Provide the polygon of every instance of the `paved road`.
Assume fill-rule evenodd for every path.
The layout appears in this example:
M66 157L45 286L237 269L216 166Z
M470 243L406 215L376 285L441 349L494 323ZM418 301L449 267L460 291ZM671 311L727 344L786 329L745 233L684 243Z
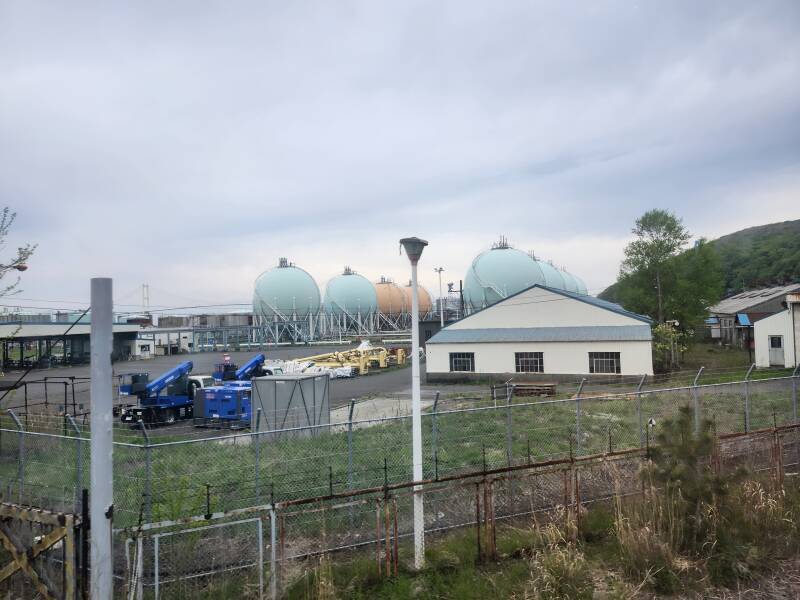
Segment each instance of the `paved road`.
M411 368L400 368L382 372L373 371L370 375L348 379L335 379L331 381L331 408L347 404L351 399L366 396L383 396L410 395ZM37 369L30 372L24 381L31 382L28 387L28 400L31 404L44 401L46 396L50 404L64 404L64 381L69 377L88 378L90 374L89 365ZM114 374L120 374L146 371L154 375L162 373L184 361L190 360L194 363L193 374L210 374L216 365L222 362L222 353L202 353L161 356L146 360L118 362L113 365ZM340 350L343 346L294 346L266 350L268 359L290 359ZM89 381L78 379L75 384L75 402L88 408ZM17 390L3 401L3 408L23 404L23 390ZM241 365L252 356L253 352L231 352L231 361ZM23 372L8 372L0 381L10 383L18 379ZM66 386L66 400L68 404L72 402L72 382ZM38 383L46 379L48 384Z

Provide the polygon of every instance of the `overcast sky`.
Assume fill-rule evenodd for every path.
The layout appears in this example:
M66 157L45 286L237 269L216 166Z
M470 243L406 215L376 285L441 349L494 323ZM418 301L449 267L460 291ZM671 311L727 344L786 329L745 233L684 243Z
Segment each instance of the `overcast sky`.
M9 244L38 243L16 303L35 307L86 301L90 276L112 276L119 305L140 303L142 282L151 284L151 304L171 306L250 300L254 278L284 255L310 272L321 285L348 264L374 281L381 275L407 280L408 260L398 255L398 238L415 234L430 241L421 263L421 281L436 292L435 266L445 267L445 282L461 279L473 257L503 234L519 249L531 250L581 276L594 294L614 281L634 218L654 206L674 210L696 236L714 237L748 226L800 217L800 3L796 1L646 2L394 2L179 2L91 3L0 0L0 202L19 213Z

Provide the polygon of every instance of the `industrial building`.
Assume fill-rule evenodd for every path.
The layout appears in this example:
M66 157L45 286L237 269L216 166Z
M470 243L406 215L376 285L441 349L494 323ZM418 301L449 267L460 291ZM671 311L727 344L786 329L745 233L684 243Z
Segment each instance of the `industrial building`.
M754 322L755 364L760 368L774 367L793 368L800 364L800 357L798 353L800 349L800 293L791 293L784 296L783 303L786 309Z
M39 322L23 321L9 321L0 323L0 331L2 366L3 370L25 368L32 366L47 368L53 365L71 365L88 363L90 352L90 321L85 317L74 323L55 322L46 314ZM125 358L129 353L130 345L136 343L137 335L141 328L138 324L117 323L113 324L113 356L115 360Z
M712 340L725 344L740 347L747 347L751 345L754 336L753 329L754 324L760 320L782 311L785 307L785 298L787 294L800 292L800 283L745 291L726 298L709 308L709 316L705 322Z
M650 318L624 310L621 306L574 291L552 288L537 283L450 324L431 337L426 343L427 381L443 381L488 379L527 381L538 380L552 381L577 376L600 377L653 374L651 324Z

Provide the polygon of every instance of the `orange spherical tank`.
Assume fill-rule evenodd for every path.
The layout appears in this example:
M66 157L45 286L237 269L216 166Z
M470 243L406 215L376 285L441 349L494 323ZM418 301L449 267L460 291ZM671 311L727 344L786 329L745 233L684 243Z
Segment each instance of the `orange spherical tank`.
M375 284L375 288L377 296L378 310L382 313L388 315L396 315L404 313L410 310L410 304L406 307L406 297L402 289L393 282L382 278L381 281Z
M433 304L430 293L422 286L418 286L419 311L420 315L424 315L430 312ZM411 312L412 300L412 289L410 283L409 285L402 287L408 312Z

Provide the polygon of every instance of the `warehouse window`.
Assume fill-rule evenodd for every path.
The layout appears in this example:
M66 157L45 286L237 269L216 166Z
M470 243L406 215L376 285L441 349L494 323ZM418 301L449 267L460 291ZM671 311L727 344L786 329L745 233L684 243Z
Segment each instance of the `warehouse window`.
M605 373L618 374L621 372L620 363L620 352L589 352L589 373Z
M517 352L515 355L515 360L516 372L521 373L525 372L542 373L543 371L543 352Z
M450 365L450 372L474 372L474 353L449 353Z

